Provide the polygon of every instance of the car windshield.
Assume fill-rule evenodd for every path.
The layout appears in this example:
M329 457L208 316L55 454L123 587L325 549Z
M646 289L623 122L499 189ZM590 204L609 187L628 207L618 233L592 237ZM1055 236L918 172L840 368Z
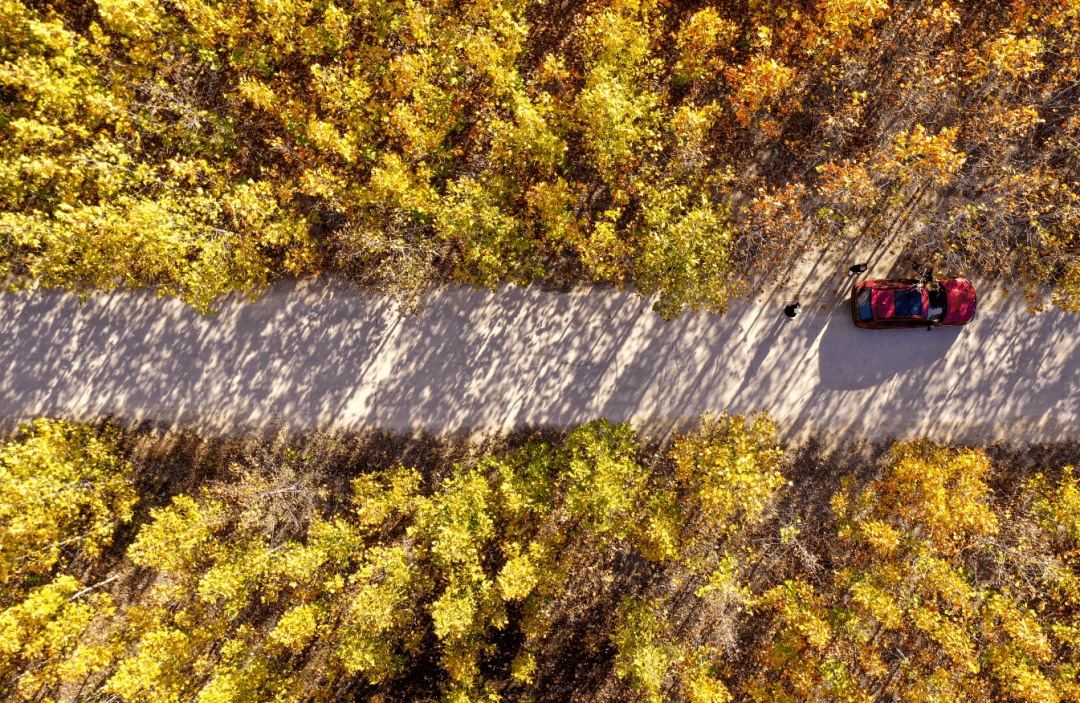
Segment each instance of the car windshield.
M895 294L895 316L902 318L917 318L924 317L922 290L918 288L909 288L905 289L897 290Z
M943 286L939 283L934 283L929 290L929 301L928 320L939 324L945 317L947 298L947 294Z

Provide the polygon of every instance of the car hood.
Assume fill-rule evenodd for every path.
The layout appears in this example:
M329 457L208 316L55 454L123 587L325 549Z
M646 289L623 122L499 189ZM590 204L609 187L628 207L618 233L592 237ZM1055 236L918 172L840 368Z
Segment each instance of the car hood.
M963 277L942 282L947 292L947 306L946 315L943 324L960 324L968 322L974 317L976 309L976 293L973 285Z

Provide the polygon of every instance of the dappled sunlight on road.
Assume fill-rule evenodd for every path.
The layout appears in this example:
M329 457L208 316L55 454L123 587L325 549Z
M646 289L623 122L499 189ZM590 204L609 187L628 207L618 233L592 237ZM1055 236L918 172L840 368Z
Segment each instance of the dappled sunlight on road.
M632 293L610 289L561 294L509 287L497 294L460 288L432 293L421 317L401 318L339 282L308 282L275 288L254 303L238 297L226 301L217 317L200 317L180 303L141 292L92 296L85 305L63 294L1 294L0 413L8 426L40 414L90 419L112 413L126 418L189 422L220 432L269 423L277 412L295 426L446 430L507 428L522 423L569 425L602 416L661 431L690 424L700 412L769 410L787 434L817 429L904 436L925 434L958 441L1000 438L1043 440L1077 436L1080 425L1080 356L1076 352L1079 318L1055 311L1032 317L1021 304L983 312L966 328L868 331L854 328L845 303L786 319L779 304L736 303L724 317L690 313L666 324Z

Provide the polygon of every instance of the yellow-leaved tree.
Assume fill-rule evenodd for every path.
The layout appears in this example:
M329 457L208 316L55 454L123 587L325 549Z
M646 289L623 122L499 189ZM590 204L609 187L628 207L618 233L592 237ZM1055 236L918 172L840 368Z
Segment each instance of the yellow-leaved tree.
M872 701L890 692L909 700L1016 700L1045 703L1071 699L1077 693L1070 606L1056 583L1067 584L1076 580L1071 569L1046 568L1060 558L1036 525L1053 528L1058 505L1068 511L1074 487L1069 473L1055 494L1041 478L1027 485L1030 516L995 510L987 480L991 467L987 455L980 450L944 448L923 440L893 446L884 478L859 492L847 479L833 500L841 543L833 583L816 587L800 576L771 589L760 600L772 620L770 642L762 654L762 667L748 680L745 692L755 700L772 701L825 697L837 700ZM1058 604L1042 616L1046 598Z
M113 614L114 605L108 595L95 589L102 584L85 584L63 571L77 559L90 566L111 542L119 526L130 520L137 498L131 468L115 444L115 432L57 420L40 419L21 428L22 436L0 445L0 671L0 689L10 700L38 700L64 681L78 679L120 654L108 633L89 632L91 625Z
M120 455L113 435L107 430L101 433L89 427L68 422L40 419L21 429L25 437L5 443L0 449L0 582L14 588L33 576L47 576L60 564L80 554L90 559L95 559L110 542L118 526L131 519L133 506L137 499L130 466Z
M653 559L669 561L675 572L673 579L678 591L695 599L697 610L708 614L699 626L713 634L707 639L700 630L675 629L666 596L653 599L627 596L621 607L612 640L617 649L616 671L653 702L663 701L668 680L677 683L681 695L695 703L727 703L733 696L719 673L724 667L720 649L734 649L740 615L756 602L746 579L758 558L753 532L761 527L784 482L780 470L784 452L775 445L775 428L767 413L751 417L724 414L717 416L702 414L700 428L675 438L669 456L674 468L667 485L654 488L638 529L642 552Z

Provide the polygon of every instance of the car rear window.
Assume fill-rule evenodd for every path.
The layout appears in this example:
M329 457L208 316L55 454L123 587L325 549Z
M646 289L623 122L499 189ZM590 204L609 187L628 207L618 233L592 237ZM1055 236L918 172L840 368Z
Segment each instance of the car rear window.
M923 298L921 289L898 289L895 294L895 309L897 317L908 318L925 317L925 312L923 306Z

